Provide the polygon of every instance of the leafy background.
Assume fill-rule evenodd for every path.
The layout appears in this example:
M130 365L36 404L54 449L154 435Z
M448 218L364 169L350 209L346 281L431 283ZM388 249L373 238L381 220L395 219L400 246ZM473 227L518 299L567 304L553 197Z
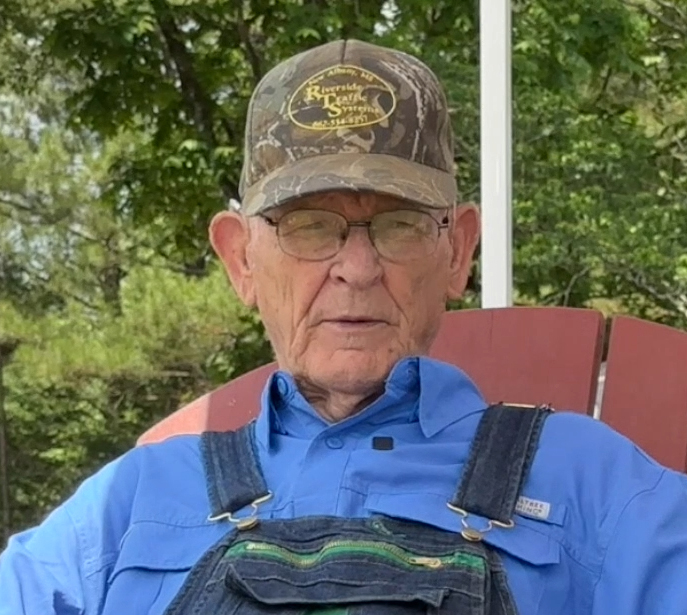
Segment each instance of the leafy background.
M236 195L247 101L254 86L272 65L298 51L341 37L354 37L397 47L422 57L440 76L447 87L458 144L459 179L465 198L479 201L478 0L5 0L0 6L0 496L2 542L11 533L35 523L87 475L131 446L142 431L178 406L272 357L257 316L240 306L208 248L207 227L210 217ZM677 327L687 328L687 45L687 4L686 0L513 0L515 283L516 303L597 307L608 313L629 313ZM479 304L479 275L476 267L466 299L457 307Z

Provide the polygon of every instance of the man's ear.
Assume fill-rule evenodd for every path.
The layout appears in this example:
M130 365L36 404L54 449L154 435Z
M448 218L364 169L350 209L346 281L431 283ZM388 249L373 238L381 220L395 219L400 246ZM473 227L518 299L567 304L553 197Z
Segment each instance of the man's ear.
M211 222L209 230L210 241L216 253L222 262L224 267L237 294L244 304L250 307L254 307L256 302L253 273L248 253L250 238L250 230L247 219L237 212L225 211L216 215Z
M467 285L473 261L476 248L479 242L480 234L480 216L478 207L473 203L458 204L452 213L451 224L449 228L452 241L452 258L449 283L447 291L448 299L453 300L459 299L463 294Z

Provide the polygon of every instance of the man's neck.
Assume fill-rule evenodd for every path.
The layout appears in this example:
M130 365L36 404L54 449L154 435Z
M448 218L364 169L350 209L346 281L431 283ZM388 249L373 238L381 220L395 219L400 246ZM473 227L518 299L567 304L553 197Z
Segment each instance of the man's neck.
M383 394L384 388L382 384L378 389L364 393L356 394L333 391L327 391L304 380L298 380L297 384L301 393L323 419L332 423L337 423L358 413L368 406Z

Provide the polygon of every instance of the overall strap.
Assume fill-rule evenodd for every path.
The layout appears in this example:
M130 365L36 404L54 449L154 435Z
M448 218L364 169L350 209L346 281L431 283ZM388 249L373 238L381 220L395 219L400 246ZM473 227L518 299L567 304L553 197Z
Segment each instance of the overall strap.
M504 524L511 523L516 504L536 452L544 421L552 413L548 407L521 407L498 404L487 408L478 427L460 484L450 504L458 509Z
M255 445L254 421L235 431L225 432L204 432L201 437L201 450L209 499L211 504L211 518L234 513L248 505L268 496L269 494L260 466Z

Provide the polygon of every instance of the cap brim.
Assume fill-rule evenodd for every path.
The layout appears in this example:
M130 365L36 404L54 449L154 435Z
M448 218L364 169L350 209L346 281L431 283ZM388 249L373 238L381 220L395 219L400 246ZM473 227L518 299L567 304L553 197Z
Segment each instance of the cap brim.
M457 190L455 177L450 173L390 155L359 153L338 153L301 159L268 175L245 191L242 202L242 210L247 216L264 212L298 197L337 190L348 190L356 192L372 192L401 198L431 208L443 209L452 207L457 201Z

